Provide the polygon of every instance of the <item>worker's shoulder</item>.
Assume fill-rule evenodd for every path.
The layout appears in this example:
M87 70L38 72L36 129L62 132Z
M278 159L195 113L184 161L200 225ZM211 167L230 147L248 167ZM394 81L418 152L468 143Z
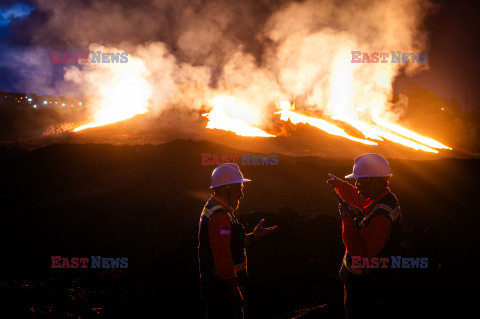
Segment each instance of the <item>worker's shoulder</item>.
M379 200L377 204L376 203L375 208L380 209L386 205L394 210L399 204L397 197L391 192L389 192L389 193Z
M373 209L371 213L366 216L361 222L361 225L366 226L370 226L374 228L383 227L381 228L388 227L390 224L391 220L390 215L386 210L380 209Z
M375 218L380 215L384 216L391 221L395 220L398 216L400 207L397 199L395 195L390 192L374 205L371 215L371 219Z
M220 218L217 219L230 219L228 212L228 211L224 206L219 204L218 202L213 199L210 199L205 205L202 212L201 218L207 219L210 220L215 216L220 214Z
M220 212L224 212L227 213L228 211L226 208L215 200L214 199L210 199L206 204L204 207L204 209L212 213Z
M230 224L231 222L229 214L225 211L218 211L211 215L210 220L210 224L215 223Z
M373 213L370 219L370 223L377 224L388 224L392 221L391 220L388 214L382 211L378 211Z

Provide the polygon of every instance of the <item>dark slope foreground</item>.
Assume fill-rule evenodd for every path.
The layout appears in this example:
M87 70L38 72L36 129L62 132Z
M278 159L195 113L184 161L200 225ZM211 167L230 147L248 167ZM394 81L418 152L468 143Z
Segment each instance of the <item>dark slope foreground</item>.
M160 317L173 309L179 318L200 318L201 308L196 257L196 236L199 213L209 194L209 180L213 166L201 165L201 153L240 155L249 150L239 150L208 142L184 140L176 140L162 145L122 146L90 144L74 144L52 145L29 152L12 149L0 149L3 174L1 240L3 247L2 279L0 286L2 309L17 317L22 313L40 317L48 312L52 317L110 318L121 314L136 318L154 310ZM269 225L279 225L278 231L271 237L248 247L250 279L249 307L252 318L292 318L303 314L304 318L342 318L342 285L337 274L343 252L340 235L341 223L336 214L336 201L325 183L328 171L342 177L351 170L353 160L286 156L279 154L279 165L241 166L245 176L254 180L245 187L246 196L240 207L240 218L250 229L263 217ZM420 161L390 159L393 173L391 187L401 202L406 226L403 257L429 257L428 269L402 269L398 297L404 314L412 317L466 310L473 303L472 280L479 277L474 269L478 261L479 249L474 238L479 221L477 204L480 161L448 159ZM128 269L51 269L51 256L78 257L129 257Z

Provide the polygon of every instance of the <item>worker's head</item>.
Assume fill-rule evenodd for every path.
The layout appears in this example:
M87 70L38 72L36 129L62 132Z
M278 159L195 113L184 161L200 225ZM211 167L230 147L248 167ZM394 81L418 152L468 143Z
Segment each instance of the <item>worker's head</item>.
M384 192L388 186L388 177L361 177L355 179L355 186L358 190L362 197L367 198L375 198Z
M363 197L373 198L381 194L385 190L388 185L388 178L391 176L389 164L385 158L377 154L364 154L354 159L353 173L344 177L348 179L356 179L355 185Z
M212 174L211 181L211 187L213 190L215 195L223 199L231 206L235 209L237 209L239 204L239 200L244 197L243 190L243 183L251 180L245 179L239 168L237 164L231 163L227 163L216 167Z
M244 187L243 183L236 183L234 184L230 184L217 187L213 188L214 195L222 199L235 210L239 208L240 199L244 197L243 189Z

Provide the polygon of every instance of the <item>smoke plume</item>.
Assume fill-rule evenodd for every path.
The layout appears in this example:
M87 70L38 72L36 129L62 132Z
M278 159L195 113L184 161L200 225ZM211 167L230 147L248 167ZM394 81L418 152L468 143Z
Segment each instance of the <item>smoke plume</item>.
M373 52L415 52L428 51L428 34L421 24L434 7L429 1L415 0L361 1L258 1L186 0L104 1L82 0L65 1L55 0L37 0L34 11L27 19L17 22L14 36L18 45L26 45L30 49L4 53L11 57L11 67L18 69L31 91L58 94L75 93L92 99L88 104L96 113L105 99L105 87L121 69L137 67L135 74L145 82L147 95L145 105L149 112L157 114L171 107L198 109L212 107L212 99L218 95L232 96L239 103L226 110L230 114L240 113L249 119L249 123L265 128L276 109L275 102L283 99L300 101L295 107L324 112L325 116L339 116L347 114L368 122L372 114L396 121L400 108L391 106L392 84L402 70L410 74L426 69L429 64L419 63L388 63L351 63L352 57L351 51ZM50 62L52 50L78 51L128 52L128 64L103 64L54 65ZM241 113L235 108L245 108Z

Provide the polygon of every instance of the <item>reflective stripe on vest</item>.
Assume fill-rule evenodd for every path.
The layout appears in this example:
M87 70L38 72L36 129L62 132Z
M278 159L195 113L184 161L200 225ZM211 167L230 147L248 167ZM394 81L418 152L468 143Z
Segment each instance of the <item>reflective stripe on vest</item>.
M209 209L205 207L204 208L202 215L206 217L207 219L210 218L213 213L218 209L223 208L223 206L221 205L217 205Z
M372 210L372 214L376 209L382 209L388 212L389 214L389 216L392 222L396 220L399 217L400 213L400 207L397 203L397 205L395 209L393 209L388 205L380 203L379 203L375 205Z

